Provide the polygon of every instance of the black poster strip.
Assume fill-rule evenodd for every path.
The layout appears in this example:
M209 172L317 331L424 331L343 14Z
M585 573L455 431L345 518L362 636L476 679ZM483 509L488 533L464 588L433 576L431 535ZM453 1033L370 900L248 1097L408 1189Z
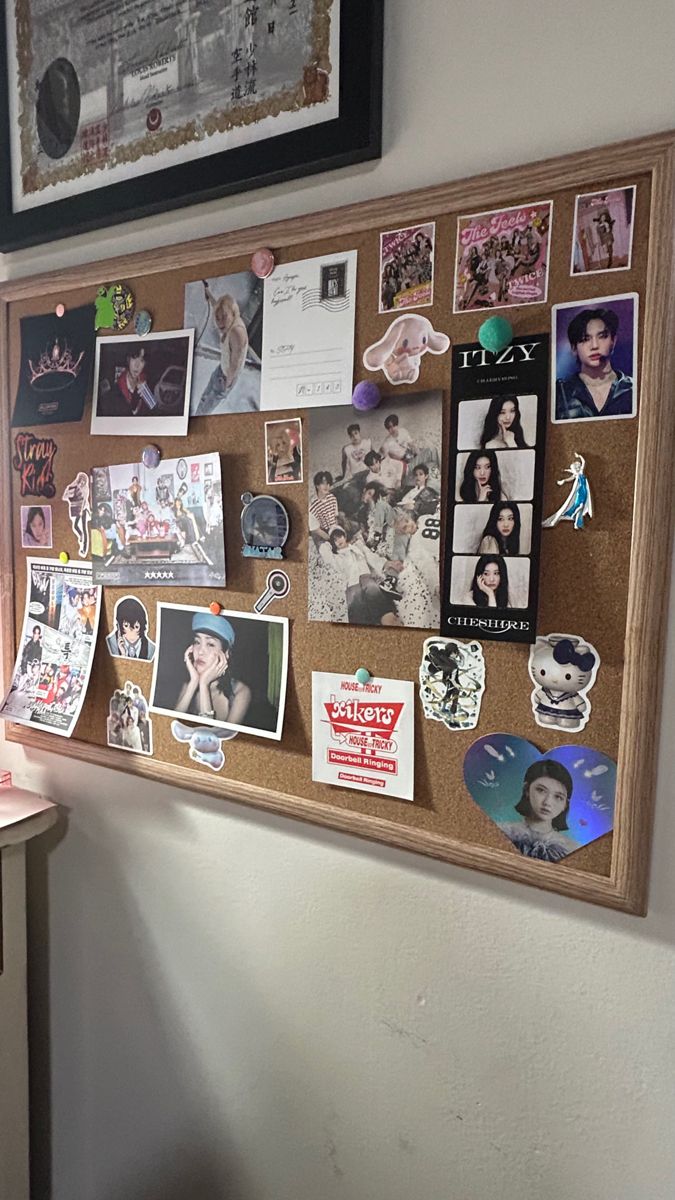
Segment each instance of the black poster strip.
M447 518L441 630L443 634L532 644L536 637L542 497L549 374L549 334L534 334L515 338L508 347L496 355L474 342L453 347L450 445L447 485Z

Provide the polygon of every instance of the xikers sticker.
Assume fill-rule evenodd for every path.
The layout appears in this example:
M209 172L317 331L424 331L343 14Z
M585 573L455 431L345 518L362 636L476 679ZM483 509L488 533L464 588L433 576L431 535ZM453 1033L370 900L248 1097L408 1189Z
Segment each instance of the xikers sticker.
M536 635L540 535L549 358L549 335L534 334L516 339L497 355L475 343L456 346L453 351L452 392L446 543L441 632L445 635L530 643Z

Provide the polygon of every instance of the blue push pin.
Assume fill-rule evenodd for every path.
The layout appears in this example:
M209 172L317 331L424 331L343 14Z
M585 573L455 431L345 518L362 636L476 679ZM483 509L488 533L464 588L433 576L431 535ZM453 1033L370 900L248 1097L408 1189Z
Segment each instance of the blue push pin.
M355 673L355 679L359 684L364 685L371 681L371 673L365 667L359 667Z
M492 316L484 321L481 325L478 332L478 340L483 349L498 353L511 343L513 336L513 329L511 324L506 318L499 316Z

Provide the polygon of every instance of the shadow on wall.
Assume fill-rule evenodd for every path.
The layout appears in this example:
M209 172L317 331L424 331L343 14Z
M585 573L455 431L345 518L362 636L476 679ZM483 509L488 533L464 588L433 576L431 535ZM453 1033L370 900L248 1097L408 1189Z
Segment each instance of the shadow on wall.
M152 939L125 881L116 871L102 835L90 840L72 823L68 829L69 848L84 867L80 876L71 871L58 922L51 921L48 903L48 863L67 831L65 818L43 837L31 843L28 863L30 1100L31 1128L31 1200L217 1200L253 1200L254 1189L246 1183L223 1122L214 1116L218 1072L227 1077L227 1063L215 1064L210 1086L204 1078L204 1056L191 1051L189 1006L180 1011L169 980L163 988L159 963L152 956ZM57 988L50 1012L50 959L68 981L68 1015L62 989ZM60 1080L58 1104L52 1113L52 1076ZM217 962L215 948L203 947L206 956ZM52 924L68 930L60 940ZM189 996L189 983L181 998Z

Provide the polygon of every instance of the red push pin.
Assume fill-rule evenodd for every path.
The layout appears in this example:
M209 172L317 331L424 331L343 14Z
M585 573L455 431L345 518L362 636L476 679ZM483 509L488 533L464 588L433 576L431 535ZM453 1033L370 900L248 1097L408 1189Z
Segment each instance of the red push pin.
M219 615L221 611L221 607L220 602L214 601L209 604L209 611L214 615Z

